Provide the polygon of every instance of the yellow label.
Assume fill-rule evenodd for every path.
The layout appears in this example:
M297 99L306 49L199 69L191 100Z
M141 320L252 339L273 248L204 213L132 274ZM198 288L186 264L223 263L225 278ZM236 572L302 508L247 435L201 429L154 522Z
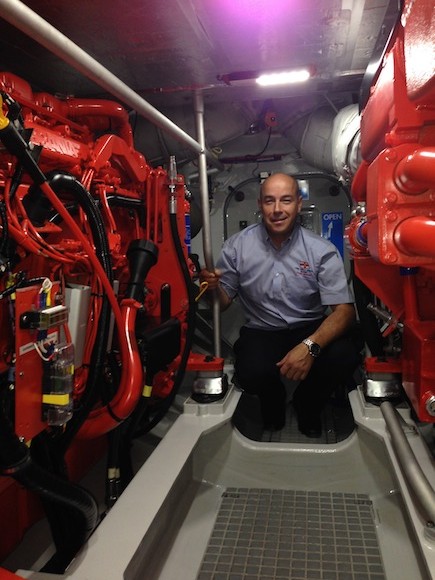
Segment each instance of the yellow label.
M42 398L42 402L45 404L67 406L70 402L70 395L68 394L43 394Z

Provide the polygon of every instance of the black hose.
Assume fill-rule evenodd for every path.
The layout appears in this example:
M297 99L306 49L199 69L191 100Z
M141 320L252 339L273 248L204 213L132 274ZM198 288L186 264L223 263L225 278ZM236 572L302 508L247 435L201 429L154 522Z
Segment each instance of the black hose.
M73 175L57 172L47 176L48 183L53 190L57 193L62 191L71 193L79 203L87 215L98 257L110 281L113 282L112 266L110 256L110 251L103 218L95 200L87 189Z
M18 439L8 419L2 415L0 419L0 470L2 474L13 478L27 489L40 495L43 500L47 500L66 511L71 517L76 519L81 523L77 527L82 530L82 534L75 534L62 554L57 554L53 560L54 565L49 565L50 571L62 574L72 559L95 528L98 521L98 506L96 501L90 493L79 486L67 481L56 475L47 471L35 463L31 457L28 447ZM71 525L71 521L67 522Z
M184 347L180 362L171 392L163 401L161 406L157 412L147 424L143 426L134 433L134 437L140 437L152 430L162 419L166 414L173 402L183 380L194 337L196 312L196 303L195 299L196 295L191 278L189 269L185 259L179 235L177 224L177 215L170 213L170 222L171 234L176 252L177 258L183 274L183 278L188 298L187 328Z
M30 490L37 493L52 504L59 506L65 515L70 514L70 518L65 520L65 525L74 530L74 534L69 534L69 542L63 542L64 548L60 551L58 550L50 563L44 567L44 571L63 573L73 558L88 538L98 523L98 506L96 501L90 493L79 486L55 476L37 465L29 458L12 477ZM78 522L73 525L74 518Z

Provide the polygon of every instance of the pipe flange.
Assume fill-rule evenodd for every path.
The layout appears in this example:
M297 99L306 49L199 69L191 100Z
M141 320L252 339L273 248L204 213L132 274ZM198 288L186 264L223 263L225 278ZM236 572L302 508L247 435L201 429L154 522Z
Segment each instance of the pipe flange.
M435 416L435 395L432 395L426 400L425 405L426 410L429 415L433 417Z

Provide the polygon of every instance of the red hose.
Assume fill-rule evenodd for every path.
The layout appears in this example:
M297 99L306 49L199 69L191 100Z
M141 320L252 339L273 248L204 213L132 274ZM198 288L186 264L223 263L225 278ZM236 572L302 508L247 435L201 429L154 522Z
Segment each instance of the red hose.
M121 310L124 326L122 335L126 353L122 358L122 375L120 385L114 398L107 407L98 408L93 411L77 434L78 438L93 438L108 432L129 416L135 408L141 396L144 382L143 377L142 364L136 342L135 335L135 325L137 310L142 306L133 299L124 299L121 304Z

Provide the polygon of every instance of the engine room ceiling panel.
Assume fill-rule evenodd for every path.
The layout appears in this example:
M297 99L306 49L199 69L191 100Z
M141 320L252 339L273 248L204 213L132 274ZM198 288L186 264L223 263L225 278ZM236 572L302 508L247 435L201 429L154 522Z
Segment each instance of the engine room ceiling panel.
M315 72L315 80L305 91L340 91L357 90L382 29L386 14L397 11L397 0L172 0L164 2L157 0L109 0L59 2L55 0L26 0L25 4L89 54L125 83L152 103L170 106L186 102L192 88L207 88L206 99L218 101L242 100L268 97L270 93L251 88L228 87L217 77L236 72L278 70L311 65ZM102 89L7 22L0 18L0 48L2 52L2 68L26 78L36 90L80 96L102 96ZM276 90L277 97L300 93L300 88Z

